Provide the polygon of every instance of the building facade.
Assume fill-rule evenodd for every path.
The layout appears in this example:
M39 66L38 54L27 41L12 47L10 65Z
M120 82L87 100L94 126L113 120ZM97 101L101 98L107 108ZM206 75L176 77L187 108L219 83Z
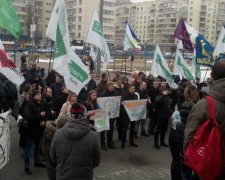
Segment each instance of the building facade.
M149 1L137 3L129 3L125 4L120 1L122 4L118 3L116 7L115 30L115 42L116 46L121 45L124 37L125 29L122 25L122 21L128 20L136 34L142 41L142 46L146 46L157 43L160 44L170 45L175 43L174 34L175 30L180 18L182 18L189 24L199 31L200 34L204 35L206 39L214 45L215 45L222 27L225 23L225 0L149 0Z

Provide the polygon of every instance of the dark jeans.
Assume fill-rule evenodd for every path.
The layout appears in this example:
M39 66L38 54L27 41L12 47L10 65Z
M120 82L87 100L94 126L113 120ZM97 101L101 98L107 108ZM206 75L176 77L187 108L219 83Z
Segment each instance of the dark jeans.
M125 144L126 140L126 137L129 125L130 123L130 130L129 139L130 143L133 143L134 141L134 133L136 122L135 121L125 124L123 124L122 129L122 135L121 133L122 137L121 143L124 144Z
M30 155L33 148L33 144L34 146L34 159L35 163L40 163L40 138L38 138L30 137L28 134L27 138L26 145L24 153L24 167L26 168L30 168Z
M159 134L160 136L160 141L161 145L163 143L165 143L165 135L168 127L169 117L158 117L156 123L156 128L154 136L154 141L155 145L158 145Z
M153 134L155 132L156 126L156 118L151 118L149 119L149 123L148 130L149 134Z
M173 159L171 165L171 180L182 180L181 171L180 165L179 161L177 161Z
M116 125L118 133L118 139L121 140L122 138L122 120L119 116L116 120Z
M106 145L105 139L105 135L107 131L107 144L108 146L112 146L113 142L113 136L114 128L114 124L116 119L114 118L109 120L110 122L109 121L110 125L110 130L106 131L104 131L100 132L101 140L101 145L104 146Z

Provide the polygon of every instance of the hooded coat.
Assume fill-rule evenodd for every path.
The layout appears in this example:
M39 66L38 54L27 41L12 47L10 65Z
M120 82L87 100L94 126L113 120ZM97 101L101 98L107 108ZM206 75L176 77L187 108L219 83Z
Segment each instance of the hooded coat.
M56 180L93 180L93 168L98 166L100 162L100 145L97 133L93 131L92 127L77 120L76 121L72 120L74 121L67 122L64 127L56 131L52 141L51 150L50 154L53 161L57 163L56 170Z
M203 98L193 107L188 117L187 123L186 125L185 132L184 147L186 148L188 143L190 142L194 135L197 129L207 120L209 115L208 112L208 106L205 98ZM218 123L219 124L224 144L225 142L225 93L225 78L221 78L220 80L214 81L210 87L209 92L209 94L214 100L216 112L216 116ZM225 161L224 163L224 167L223 174L217 179L225 179Z

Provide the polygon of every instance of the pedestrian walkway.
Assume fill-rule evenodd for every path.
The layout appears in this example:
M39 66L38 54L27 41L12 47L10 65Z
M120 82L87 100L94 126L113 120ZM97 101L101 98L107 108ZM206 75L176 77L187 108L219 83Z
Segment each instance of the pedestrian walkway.
M120 144L115 137L115 144L118 148L115 150L102 151L101 163L99 167L94 170L94 179L97 180L170 180L170 168L171 156L168 148L161 148L161 150L157 150L153 148L153 136L148 137L139 137L135 142L140 146L137 148L127 145L125 149L120 149ZM24 172L23 165L23 161L21 155L23 151L18 148L19 138L18 131L15 120L11 120L11 154L9 163L0 171L0 180L48 180L46 173L46 169L40 169L31 167L32 172L33 172L32 176L27 176ZM31 164L34 162L32 160Z

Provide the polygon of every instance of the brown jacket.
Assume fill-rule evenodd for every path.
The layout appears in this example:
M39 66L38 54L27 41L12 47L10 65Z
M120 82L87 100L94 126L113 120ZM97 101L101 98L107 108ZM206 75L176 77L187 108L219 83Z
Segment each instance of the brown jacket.
M207 120L208 116L208 108L207 104L206 99L202 99L193 107L189 115L186 126L185 131L184 147L186 148L188 143L190 142L194 135L197 129ZM220 128L223 137L224 145L225 143L225 77L221 79L213 82L211 86L209 91L209 95L213 97L215 103L216 115ZM224 163L224 168L223 175L219 178L217 179L225 179L225 165Z

